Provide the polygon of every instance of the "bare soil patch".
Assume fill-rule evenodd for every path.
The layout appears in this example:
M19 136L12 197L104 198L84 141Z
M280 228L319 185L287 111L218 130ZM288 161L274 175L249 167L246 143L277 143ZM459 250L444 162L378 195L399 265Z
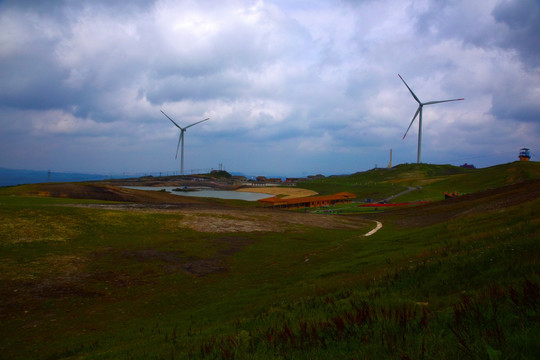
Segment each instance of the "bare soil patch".
M79 199L87 199L111 201L165 204L169 203L176 204L194 204L199 203L198 199L185 197L157 191L147 191L117 187L113 186L93 183L53 183L49 184L43 184L25 185L17 187L14 191L19 195L37 196L44 197L57 197Z
M294 226L303 225L331 229L360 229L365 228L366 224L370 224L370 220L363 220L356 216L321 215L308 213L300 213L280 210L260 208L239 208L202 204L187 206L183 204L75 204L67 206L114 210L179 215L177 219L172 218L167 226L174 228L189 228L198 232L219 233L260 232L281 232L294 230Z
M246 187L235 190L241 192L245 192L262 193L271 195L276 196L280 196L285 199L305 197L316 195L319 193L311 190L299 188L289 187Z

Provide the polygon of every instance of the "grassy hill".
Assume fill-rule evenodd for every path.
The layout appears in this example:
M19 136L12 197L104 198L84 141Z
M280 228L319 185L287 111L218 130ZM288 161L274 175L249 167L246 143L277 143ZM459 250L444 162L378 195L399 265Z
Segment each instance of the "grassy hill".
M540 183L537 166L516 163L472 171L446 166L412 165L329 179L348 189L360 186L353 182L374 182L370 186L421 186L428 196L447 186L463 186L458 191L482 190L461 197L395 211L357 216L318 215L236 206L232 202L170 201L166 193L148 195L89 184L3 188L0 197L0 355L12 359L118 359L269 359L325 359L348 358L406 359L507 358L535 359L540 357L540 244ZM374 227L377 220L384 226L371 237L362 236Z
M406 164L398 165L390 169L379 168L346 176L339 176L299 183L298 186L319 192L324 195L339 191L346 191L354 193L361 199L368 198L379 200L395 195L411 187L420 188L407 194L394 199L394 202L434 200L444 199L444 192L468 193L511 184L527 180L540 178L540 162L514 162L507 164L479 169L466 169L450 165L412 164Z

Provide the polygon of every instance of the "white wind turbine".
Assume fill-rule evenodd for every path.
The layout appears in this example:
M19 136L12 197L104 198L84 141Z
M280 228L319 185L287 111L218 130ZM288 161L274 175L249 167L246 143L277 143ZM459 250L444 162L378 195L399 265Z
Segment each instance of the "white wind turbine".
M205 121L209 120L209 118L199 121L184 127L184 128L181 127L166 114L161 110L160 110L175 126L179 128L181 132L180 133L175 159L177 159L178 151L181 143L182 147L181 152L181 175L184 175L184 134L188 128Z
M464 100L463 98L457 99L446 100L436 101L431 101L422 103L407 84L402 77L398 73L398 75L410 92L413 97L419 104L418 108L408 128L403 137L404 140L415 119L419 114L419 121L418 140L417 163L420 163L421 155L421 151L422 129L422 110L424 105L430 105L434 104L447 102Z

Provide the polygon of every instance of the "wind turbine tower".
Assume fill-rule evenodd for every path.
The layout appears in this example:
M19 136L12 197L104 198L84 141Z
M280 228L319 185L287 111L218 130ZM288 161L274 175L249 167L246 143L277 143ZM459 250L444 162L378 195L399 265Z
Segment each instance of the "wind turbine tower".
M417 157L417 163L421 163L421 152L422 130L422 111L424 105L430 105L434 104L447 102L464 100L463 98L457 99L444 100L436 101L431 101L422 103L412 90L407 84L403 78L398 74L398 75L410 92L413 97L419 105L415 114L413 117L411 122L406 132L403 137L404 140L406 136L413 123L417 116L419 116L418 144Z
M174 125L180 129L180 134L175 159L177 159L179 147L180 149L180 143L181 145L181 175L184 175L184 134L188 128L205 121L209 120L209 118L199 121L184 127L184 128L181 127L166 114L161 110L160 110Z

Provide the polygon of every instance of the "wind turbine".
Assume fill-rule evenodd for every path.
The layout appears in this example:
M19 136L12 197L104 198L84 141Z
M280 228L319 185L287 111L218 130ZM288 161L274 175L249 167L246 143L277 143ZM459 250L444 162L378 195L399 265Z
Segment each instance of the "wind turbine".
M421 155L421 150L422 128L422 111L424 105L430 105L434 104L447 102L464 100L463 98L457 99L446 100L436 101L431 101L422 103L419 99L407 84L403 78L398 73L398 75L410 92L413 97L418 103L419 105L415 114L413 117L411 122L408 128L403 137L404 140L415 119L419 114L419 121L418 140L417 163L420 163Z
M209 118L199 121L184 127L184 128L181 127L166 114L161 110L160 110L175 126L179 128L181 132L180 133L175 159L177 159L178 151L181 143L182 147L181 152L181 175L184 175L184 134L188 128L205 121L209 120Z

